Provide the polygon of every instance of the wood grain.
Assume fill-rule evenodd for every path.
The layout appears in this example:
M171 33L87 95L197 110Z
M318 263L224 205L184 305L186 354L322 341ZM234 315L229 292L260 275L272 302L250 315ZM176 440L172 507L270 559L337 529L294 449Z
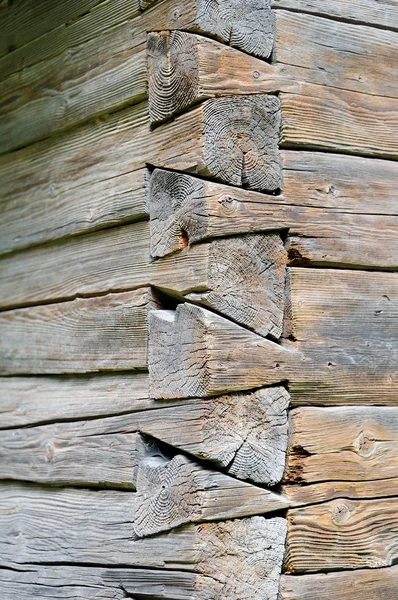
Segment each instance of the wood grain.
M149 310L157 305L148 289L87 299L77 299L71 302L39 306L0 313L0 371L1 375L20 374L49 374L114 370L146 369L147 360L147 318Z
M284 287L287 257L281 238L274 234L256 234L216 241L186 249L176 257L171 256L159 261L152 261L149 255L149 223L143 222L136 224L72 238L56 245L36 248L4 257L1 263L0 285L0 307L5 308L58 300L154 285L171 295L201 303L222 313L263 335L271 334L277 337L281 335L284 306ZM76 270L76 257L84 257Z
M4 397L0 410L1 417L0 446L3 450L3 465L8 464L10 477L42 482L41 467L52 482L57 474L53 467L54 462L68 460L68 446L80 448L98 438L102 440L115 439L123 451L131 447L132 434L138 431L157 438L192 455L223 468L234 477L272 486L281 481L284 472L288 430L287 413L290 398L285 389L276 387L245 394L234 394L208 399L191 399L187 401L158 402L149 400L147 373L79 377L4 378L2 384ZM92 417L86 421L65 422L31 427L40 422ZM45 449L48 443L54 450L52 464L46 464ZM123 484L133 483L128 469ZM124 477L122 469L115 477ZM4 429L23 425L20 429ZM34 470L30 467L38 463L39 467ZM103 415L107 418L92 419Z
M281 180L278 146L280 123L279 101L276 97L263 95L219 98L207 101L194 110L159 128L154 132L150 130L147 102L138 104L64 134L53 140L44 140L13 153L0 157L0 174L2 182L3 214L0 251L5 252L129 220L141 218L145 212L145 168L146 163L171 169L186 170L229 183L267 191L280 188ZM58 207L52 212L55 203Z
M395 0L351 0L349 3L344 0L335 0L331 6L327 5L323 0L272 0L272 8L280 8L289 9L305 13L312 13L316 15L321 15L343 21L352 21L358 23L363 23L388 29L398 30L398 19L396 9Z
M398 462L396 449L398 437L398 408L356 406L332 408L303 407L293 410L290 414L290 441L285 476L286 481L294 483L310 483L328 481L374 481L386 479L392 480L398 477Z
M387 273L291 268L287 310L286 338L281 345L265 340L225 319L198 306L179 305L176 311L152 311L149 323L150 340L148 358L152 396L158 398L164 398L217 395L227 390L236 391L288 381L293 404L323 404L334 405L365 404L396 405L397 386L396 367L397 334L395 324L397 288L398 282L396 274Z
M394 201L395 187L398 183L398 167L395 162L321 153L282 151L284 189L282 194L271 196L198 179L186 174L155 169L149 181L149 204L151 219L151 252L153 256L163 256L181 249L188 240L191 245L203 240L255 231L288 231L287 249L290 263L297 265L313 264L318 265L397 269L398 257L395 252L398 238Z
M398 502L396 498L359 501L340 499L314 506L289 510L288 518L289 523L285 567L286 573L307 573L320 571L324 572L337 570L385 567L395 564L397 554Z
M224 584L223 591L233 598L261 598L265 595L276 597L281 569L286 531L286 520L281 518L265 519L261 517L198 525L189 525L158 536L141 539L135 538L132 531L132 494L127 492L105 492L70 489L52 491L22 486L1 486L1 525L10 543L1 542L2 567L28 563L77 563L174 569L202 574L214 578L216 583ZM24 541L22 545L17 542L18 533Z

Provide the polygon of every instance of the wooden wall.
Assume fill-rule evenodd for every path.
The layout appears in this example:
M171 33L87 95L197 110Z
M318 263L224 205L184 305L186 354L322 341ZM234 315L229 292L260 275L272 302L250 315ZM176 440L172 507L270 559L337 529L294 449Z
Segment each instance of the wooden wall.
M0 479L0 587L3 600L39 598L183 600L394 600L398 587L398 215L398 97L396 83L398 56L398 4L393 0L271 0L81 0L0 2Z

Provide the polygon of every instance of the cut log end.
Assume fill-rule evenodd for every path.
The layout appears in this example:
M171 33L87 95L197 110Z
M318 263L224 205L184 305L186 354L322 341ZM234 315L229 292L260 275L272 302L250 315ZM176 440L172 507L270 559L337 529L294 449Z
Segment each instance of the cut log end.
M258 94L216 98L206 101L203 106L206 162L207 168L205 175L212 176L226 183L265 192L274 192L280 190L282 186L281 168L278 149L281 124L280 100L275 96Z
M221 41L229 43L230 45L247 53L265 59L270 56L273 48L275 35L275 26L269 0L198 0L198 8L197 29L198 33L210 34Z
M155 169L151 176L149 186L150 230L151 253L153 257L162 257L204 238L207 231L207 221L205 184L202 180L180 173L166 171L159 169Z
M152 124L160 123L198 100L198 76L197 53L197 41L196 37L180 31L149 33L147 42L149 103L149 115Z

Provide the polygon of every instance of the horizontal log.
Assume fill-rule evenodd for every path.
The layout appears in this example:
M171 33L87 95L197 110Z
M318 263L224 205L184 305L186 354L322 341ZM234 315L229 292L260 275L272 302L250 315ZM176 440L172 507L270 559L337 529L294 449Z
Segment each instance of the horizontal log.
M287 573L302 573L334 571L338 570L385 567L394 565L397 559L398 503L397 497L385 499L356 501L344 499L340 499L318 505L290 510L288 516L289 523L285 567Z
M286 484L282 486L283 495L297 506L304 505L310 505L337 499L343 498L355 500L378 498L397 497L397 482L395 477L388 479L381 479L369 481L328 481L306 485L298 484Z
M222 473L205 468L183 455L164 455L154 443L149 442L142 449L142 457L137 466L135 481L137 492L135 498L135 512L133 530L138 537L146 537L187 523L231 519L279 511L288 508L291 504L282 496L267 490L238 480Z
M149 385L147 373L135 372L136 373L101 374L78 376L50 376L8 377L2 379L2 401L0 405L0 428L21 427L60 420L83 419L89 417L97 417L127 413L133 411L144 411L153 407L153 403L149 398Z
M71 302L39 306L0 313L0 371L1 375L20 374L35 374L80 373L105 370L118 370L147 369L147 322L148 312L158 305L147 287L137 291L110 295L87 299L77 299Z
M237 391L288 381L293 404L367 404L396 405L397 383L397 358L396 304L398 280L396 274L385 273L291 268L287 312L286 334L290 337L279 344L261 338L222 317L197 306L179 305L176 311L152 311L149 321L149 347L148 360L151 384L151 394L156 398L208 396L219 394L226 390Z
M393 132L397 129L398 101L394 86L396 64L398 57L398 33L373 30L361 26L337 23L317 17L277 11L276 61L274 65L269 65L207 39L181 32L153 34L148 38L150 117L155 124L198 102L209 98L236 94L239 87L242 93L281 92L282 112L282 147L306 146L313 148L390 158L397 158ZM326 30L329 44L319 46L319 39L323 39ZM384 66L377 69L379 62Z
M398 456L396 447L398 440L398 408L356 406L333 408L304 407L293 410L290 414L290 441L285 476L286 482L299 483L310 483L328 481L362 481L392 479L398 479Z
M278 146L280 123L279 100L274 96L256 95L213 99L168 124L150 131L147 102L140 103L51 140L44 140L13 153L0 157L0 175L2 180L3 216L0 232L2 253L121 222L144 217L145 209L145 163L172 169L186 170L236 185L244 184L247 188L271 191L281 187L281 178Z
M282 331L286 269L286 253L281 238L275 234L256 234L216 241L186 249L177 255L153 262L149 255L150 228L148 222L140 223L75 237L53 246L45 246L10 255L1 261L0 291L0 307L7 308L101 293L105 293L154 285L172 295L201 303L222 313L263 335L271 334L278 338ZM76 255L84 259L76 272Z
M256 231L289 231L287 247L290 264L303 264L376 267L386 269L397 269L398 256L395 252L398 240L398 224L393 204L394 190L398 182L398 166L396 162L320 153L284 151L282 155L284 191L275 197L195 178L187 174L155 169L149 181L149 195L151 242L151 255L158 257L180 250L187 241L191 244L204 240Z
M398 19L394 3L388 0L353 0L348 3L346 0L335 0L331 6L327 5L323 0L272 0L272 7L288 9L306 13L320 14L340 20L344 20L378 26L384 29L398 29Z
M132 530L132 494L128 492L103 492L72 489L52 490L12 485L1 487L1 524L7 540L3 537L1 541L1 566L8 566L26 563L77 563L175 569L194 572L209 576L225 583L227 589L235 583L242 595L237 594L236 598L248 597L261 598L268 594L274 598L278 589L286 532L286 519L255 517L245 519L198 525L192 524L165 534L140 539L135 537ZM20 535L24 541L23 545L17 542Z
M273 44L273 22L268 1L256 2L249 0L238 3L234 0L225 0L212 7L196 1L187 6L177 5L168 1L156 3L146 14L137 16L137 6L130 5L119 10L119 2L113 0L106 9L97 6L97 10L76 21L67 35L60 34L60 45L66 47L63 52L59 49L54 56L40 52L41 59L32 63L32 58L19 67L22 51L15 59L14 70L3 82L0 98L0 153L17 148L98 115L116 110L126 104L137 102L147 97L147 81L145 47L146 32L151 29L176 29L185 28L195 31L200 31L265 58L270 55ZM108 18L108 24L99 25L104 18L105 9ZM35 54L35 48L29 48L29 54ZM83 28L89 31L84 35ZM259 28L259 16L262 24ZM111 12L118 12L116 17ZM93 23L94 16L98 21Z
M348 600L355 600L359 597L365 600L373 600L377 598L393 598L398 586L398 566L388 568L356 571L313 575L306 575L297 577L283 575L281 579L280 600L310 600L323 595L331 599Z
M69 466L69 446L81 448L97 439L105 441L113 439L125 456L132 445L132 434L140 431L204 460L211 461L235 477L273 486L280 481L284 472L288 430L287 415L289 396L284 388L273 387L246 394L235 394L208 399L193 399L186 401L157 402L149 400L147 375L138 373L74 378L4 378L2 384L4 397L0 410L2 428L24 426L19 429L0 430L1 472L5 473L7 463L9 478L38 481L60 482L54 463ZM76 419L103 415L108 418L26 427L41 421ZM120 470L112 475L125 485L132 484L130 470ZM47 444L53 450L51 465L46 458ZM85 477L93 477L90 463ZM67 482L72 477L67 469ZM119 417L109 415L123 413ZM118 461L118 448L115 457Z

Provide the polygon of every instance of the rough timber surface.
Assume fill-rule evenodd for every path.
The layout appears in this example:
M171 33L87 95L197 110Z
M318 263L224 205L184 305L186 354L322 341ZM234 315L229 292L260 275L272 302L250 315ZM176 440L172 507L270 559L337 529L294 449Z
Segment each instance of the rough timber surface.
M10 485L1 487L1 516L2 528L11 543L1 540L1 566L10 567L25 563L81 563L97 565L131 566L192 571L224 581L226 590L230 589L232 598L261 598L268 594L273 598L277 596L286 532L286 520L281 518L266 519L259 517L197 525L189 525L158 536L140 539L134 536L132 528L133 506L131 500L132 494L128 492L105 492L69 489L55 491L23 486ZM24 539L24 546L19 545L15 531ZM234 592L234 584L242 595Z
M203 304L220 312L263 335L271 334L278 338L282 331L284 304L284 286L287 256L280 236L273 234L256 234L216 241L187 248L176 257L170 256L163 260L153 261L149 255L150 224L143 222L73 238L53 246L45 246L6 256L0 262L1 267L0 282L0 307L6 308L43 302L55 301L93 294L104 293L153 285L173 295ZM77 263L77 257L84 257Z
M300 12L321 15L343 21L351 21L381 27L384 29L390 29L398 30L398 18L395 0L351 0L349 3L345 0L335 0L332 4L326 3L322 0L272 0L271 4L273 8L280 8L289 9Z
M0 371L1 375L20 374L43 374L82 373L92 371L146 369L147 363L147 319L149 310L157 306L148 287L136 291L39 306L0 313Z
M395 188L398 183L398 166L397 162L313 152L283 151L281 155L283 170L284 188L282 194L271 196L199 179L187 174L155 169L149 181L149 197L151 241L152 256L163 256L181 249L185 240L192 244L205 240L223 236L238 235L254 231L288 231L287 251L290 262L294 264L337 265L351 267L397 268L398 226L395 203Z
M154 131L150 131L147 102L141 103L85 125L52 139L44 140L12 153L0 157L0 175L2 180L3 216L0 232L0 249L2 253L117 223L144 217L145 210L145 164L192 172L234 185L241 185L262 191L273 191L281 187L281 173L278 148L280 124L280 104L277 97L261 95L210 99L195 109Z
M252 393L227 395L209 399L161 402L149 400L147 374L126 374L52 378L48 377L4 378L2 384L4 399L0 408L1 424L0 438L4 448L10 444L22 457L22 468L26 479L38 477L30 468L30 460L38 461L53 476L52 464L44 465L46 444L54 449L56 460L59 450L61 461L68 444L89 442L97 437L117 439L122 449L131 447L131 434L140 431L224 469L235 477L269 485L279 483L284 473L288 431L287 412L290 398L285 389L277 387L262 389ZM82 418L104 416L107 418L33 426L39 422ZM17 426L25 426L19 429L3 429ZM3 459L8 460L6 452Z
M398 566L379 569L372 569L314 575L292 576L281 575L280 600L311 600L315 597L319 598L323 597L332 599L347 600L355 600L359 597L364 600L390 600L395 597L398 586Z
M287 381L293 404L365 404L396 405L397 383L397 355L396 306L398 279L395 273L387 273L291 268L285 340L281 345L267 340L199 306L179 305L175 311L152 311L149 320L150 340L148 358L152 396L160 398L209 396L231 391L245 390Z
M398 520L398 498L391 498L372 500L349 500L341 498L314 506L292 509L288 514L289 525L285 561L285 572L294 574L303 573L334 571L349 569L388 567L396 564L398 549L397 542Z
M398 477L398 456L397 452L398 432L398 408L353 406L333 408L303 407L293 410L290 414L290 436L285 481L296 483L333 482L337 481L362 482L387 479L391 481Z

